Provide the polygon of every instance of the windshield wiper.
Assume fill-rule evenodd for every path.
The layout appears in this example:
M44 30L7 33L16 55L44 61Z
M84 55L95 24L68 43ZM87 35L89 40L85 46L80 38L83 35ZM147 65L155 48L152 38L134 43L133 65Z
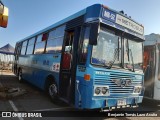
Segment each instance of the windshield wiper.
M107 67L107 69L111 69L118 56L118 55L120 48L116 48L115 50L114 57L113 61L111 61L108 63L106 63L110 65L105 67Z
M132 51L130 48L129 51L131 58L133 69L133 73L135 71L134 68L134 62L133 58Z

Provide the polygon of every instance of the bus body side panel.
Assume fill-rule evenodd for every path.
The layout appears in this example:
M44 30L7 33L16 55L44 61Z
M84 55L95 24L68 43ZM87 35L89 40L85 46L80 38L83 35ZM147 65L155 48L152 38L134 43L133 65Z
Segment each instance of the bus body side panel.
M22 68L23 78L27 81L33 84L42 89L44 89L45 81L48 76L51 75L55 78L55 82L56 82L58 86L59 74L60 65L61 53L55 53L54 55L52 54L45 54L35 55L31 55L28 57L22 57L24 56L19 57L19 67L21 67Z

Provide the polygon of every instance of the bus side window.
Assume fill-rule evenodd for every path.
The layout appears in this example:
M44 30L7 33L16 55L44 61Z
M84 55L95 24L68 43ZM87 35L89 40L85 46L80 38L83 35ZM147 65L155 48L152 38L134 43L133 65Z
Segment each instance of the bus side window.
M44 33L44 34L39 35L37 38L35 46L34 54L43 54L45 49L46 42L48 38L48 33Z
M26 54L29 55L27 54L32 54L33 52L35 40L35 37L29 40Z
M21 51L21 55L25 55L26 53L26 49L28 41L29 40L27 40L23 42Z
M49 32L49 37L47 41L46 49L46 53L50 53L61 52L62 48L63 40L64 36L65 26L63 26L65 25L61 26Z
M91 28L87 27L83 30L83 34L81 38L80 45L80 50L79 59L80 57L79 62L81 63L85 63L87 58L87 54L88 50L87 52L89 41L89 33L90 35L89 31L90 33L90 29Z

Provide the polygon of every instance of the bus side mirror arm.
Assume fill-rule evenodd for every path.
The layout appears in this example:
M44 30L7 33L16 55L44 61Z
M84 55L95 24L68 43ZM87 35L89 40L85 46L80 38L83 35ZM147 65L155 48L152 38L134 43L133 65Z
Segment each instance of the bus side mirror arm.
M90 31L89 40L89 44L92 45L97 45L97 39L99 32L99 23L92 23L90 26Z

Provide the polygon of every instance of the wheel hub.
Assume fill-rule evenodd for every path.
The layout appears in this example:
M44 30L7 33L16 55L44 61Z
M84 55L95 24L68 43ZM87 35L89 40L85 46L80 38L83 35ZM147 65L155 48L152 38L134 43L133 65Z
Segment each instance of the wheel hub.
M57 94L57 88L55 84L52 84L51 86L50 84L49 91L50 96L53 96Z

